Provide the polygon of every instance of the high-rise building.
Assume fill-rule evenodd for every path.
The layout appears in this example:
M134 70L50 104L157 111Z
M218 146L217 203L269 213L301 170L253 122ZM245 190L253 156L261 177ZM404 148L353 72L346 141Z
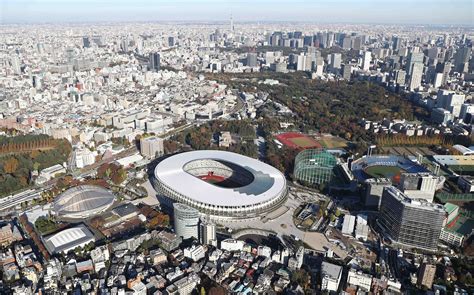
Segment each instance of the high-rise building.
M397 36L394 36L392 39L392 47L394 51L399 51L402 46L403 39Z
M363 56L362 63L362 68L364 71L368 71L370 67L370 64L372 60L372 55L370 51L366 51Z
M423 63L422 63L417 62L412 65L410 79L409 87L411 91L412 91L419 88L421 85L423 73L424 66Z
M247 55L246 65L249 67L257 67L257 53L255 52L249 52Z
M332 53L330 56L330 65L331 71L338 74L341 68L342 55L339 53Z
M160 54L158 53L150 53L149 56L149 69L152 71L160 71L161 65L160 58Z
M348 36L344 37L344 38L342 42L342 48L344 49L348 49L346 50L352 49L352 45L353 39L351 36Z
M169 36L168 39L168 47L173 47L175 44L175 40L173 36Z
M370 178L365 181L365 206L370 207L379 208L384 188L388 186L391 186L392 183L390 179L386 178Z
M196 209L187 205L179 203L173 203L174 213L174 227L176 235L184 239L188 239L193 237L198 238L199 213L200 212Z
M351 80L352 72L352 65L350 64L344 64L343 67L342 73L342 77L347 80Z
M140 150L142 155L150 159L152 159L158 156L160 156L164 154L164 139L160 138L153 136L153 137L140 138Z
M83 37L83 47L85 48L89 48L91 44L90 38L88 37Z
M396 188L392 186L384 188L380 208L380 217L378 222L385 236L392 241L392 243L403 248L414 248L433 252L437 250L438 242L445 217L445 211L442 205L431 203L423 199L412 199Z
M439 177L427 172L421 172L419 173L402 173L399 185L399 189L406 195L411 198L418 199L424 199L432 203L439 180Z
M399 85L405 85L406 79L406 71L402 70L397 70L395 76L395 82Z
M422 65L424 60L424 56L423 52L417 52L411 51L413 52L410 52L407 59L406 70L408 75L411 76L412 74L413 69L413 65L417 63L419 64L421 63Z
M454 91L443 90L439 90L437 96L437 107L443 108L449 111L453 114L454 117L459 117L460 115L462 105L465 101L465 95L463 94L458 94Z
M21 66L19 57L17 55L13 55L10 59L10 61L11 67L15 75L21 75Z
M459 73L462 73L467 71L469 59L471 55L471 48L466 46L465 46L458 49L455 55L455 61L454 63L455 67L455 71Z
M433 288L432 287L436 272L436 265L424 263L420 268L419 270L417 284L420 287L424 286L429 289Z
M216 241L216 225L211 222L207 220L201 219L200 228L200 238L201 244L208 245L208 244L212 244Z

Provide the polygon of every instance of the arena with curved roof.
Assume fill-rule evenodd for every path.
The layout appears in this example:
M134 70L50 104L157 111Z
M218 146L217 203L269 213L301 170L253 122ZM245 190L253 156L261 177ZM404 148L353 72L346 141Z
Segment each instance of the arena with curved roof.
M286 200L287 192L287 184L284 175L275 168L257 160L235 153L223 151L205 150L181 153L163 160L155 168L152 183L157 192L161 203L171 208L173 202L178 202L186 204L215 219L233 219L257 217L276 209Z
M87 218L93 216L106 210L114 203L115 197L112 192L102 187L89 185L81 185L72 188L64 192L55 199L53 207L58 216L68 218Z

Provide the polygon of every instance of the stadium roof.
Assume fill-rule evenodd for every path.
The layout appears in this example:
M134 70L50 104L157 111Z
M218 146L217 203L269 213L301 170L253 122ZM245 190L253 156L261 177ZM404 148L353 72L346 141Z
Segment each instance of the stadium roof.
M157 165L154 172L157 179L178 193L198 202L206 204L212 204L218 206L247 206L269 201L286 189L286 180L283 174L275 168L269 165L252 158L231 152L210 150L197 151L187 152L175 155L164 160ZM197 160L214 160L232 163L250 172L254 176L254 180L249 184L241 187L233 188L220 187L204 181L183 170L183 166L188 163Z
M77 215L82 216L87 216L107 208L113 204L115 197L112 192L102 187L89 185L80 185L82 186L77 186L70 189L61 194L54 202L54 209L57 214L64 216L73 216Z
M50 253L59 253L63 252L66 253L71 250L75 249L77 247L81 247L91 242L94 242L95 240L94 236L88 228L81 224L81 225L63 230L44 239L46 247Z

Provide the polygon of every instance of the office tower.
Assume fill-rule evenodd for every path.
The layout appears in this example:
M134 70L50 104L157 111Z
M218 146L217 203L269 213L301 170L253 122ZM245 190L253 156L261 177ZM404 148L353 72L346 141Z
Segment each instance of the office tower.
M434 196L439 181L439 177L426 172L424 173L402 173L401 178L399 185L399 189L406 195L410 198L419 199L424 199L432 203Z
M372 60L372 57L371 52L367 51L365 51L363 56L362 63L362 68L364 71L368 71L370 67L370 64Z
M10 59L10 61L11 67L15 75L21 75L21 66L19 57L17 55L13 55Z
M408 76L412 76L411 75L413 69L413 65L416 63L420 63L423 64L424 56L425 55L421 52L413 52L417 49L411 49L414 51L410 52L407 59L406 69Z
M126 39L122 40L120 45L122 52L126 52L125 53L129 52L129 41L127 37Z
M392 184L391 180L387 178L370 178L365 181L365 197L364 204L368 207L379 208L383 192L385 187L391 186Z
M436 251L441 230L445 217L445 212L443 206L438 204L428 202L423 199L411 199L395 187L392 186L384 188L380 208L380 217L378 221L383 231L383 234L395 244L403 248L414 248L429 251Z
M362 47L362 40L360 36L358 36L354 38L353 45L353 49L356 50L360 50Z
M300 53L299 55L296 55L293 57L294 61L293 63L297 66L294 68L298 71L304 71L305 69L305 63L306 59L304 53Z
M327 40L328 42L328 37L326 32L322 32L320 36L320 45L322 48L326 48L328 47Z
M400 37L396 36L395 35L392 39L392 47L394 51L398 51L401 47L401 41L402 41Z
M352 70L352 65L350 64L344 64L343 66L342 75L343 79L350 80L351 80Z
M91 42L89 37L83 37L83 47L86 48L90 48Z
M160 61L160 54L158 53L150 53L149 56L149 69L152 71L160 71L160 66L161 68Z
M184 239L188 239L193 237L198 238L199 213L199 211L187 205L179 203L173 203L174 213L174 227L176 235Z
M303 44L306 46L313 46L313 36L306 36L305 35Z
M342 48L345 49L351 49L352 47L352 41L353 41L352 37L348 36L344 38L342 44Z
M330 56L330 66L331 70L335 73L340 71L339 70L341 69L341 63L342 57L340 53L332 53Z
M424 263L420 268L419 270L417 284L420 288L424 286L429 289L433 288L432 287L436 272L436 265Z
M334 46L335 40L335 34L333 32L329 32L328 35L328 44L327 44L329 48Z
M397 70L395 74L395 82L399 85L405 85L406 79L406 72L403 70Z
M212 244L216 241L216 225L211 222L207 220L202 219L200 225L200 238L201 244L206 245Z
M257 53L255 52L249 52L247 55L246 65L249 67L256 67L258 66L257 61Z
M455 72L462 73L467 71L468 64L471 53L471 48L466 46L465 46L458 49L455 55L455 60L454 64L455 68Z
M465 95L463 94L455 94L457 93L453 91L443 90L439 90L437 96L437 107L439 107L449 111L452 113L454 117L458 117L460 116L461 108L462 105L465 101Z
M168 47L173 47L175 44L175 40L173 36L169 36L168 39Z
M149 137L145 138L141 138L140 141L140 148L141 154L147 158L152 159L153 159L164 154L164 141L162 138L154 137Z
M412 91L419 88L421 85L423 73L424 65L421 63L417 63L419 62L415 63L414 63L411 70L410 81L409 85L410 91Z
M433 86L436 88L438 88L442 86L443 80L443 73L436 73L434 77Z
M439 48L435 46L430 48L427 51L427 55L430 60L434 60L438 59L439 52Z

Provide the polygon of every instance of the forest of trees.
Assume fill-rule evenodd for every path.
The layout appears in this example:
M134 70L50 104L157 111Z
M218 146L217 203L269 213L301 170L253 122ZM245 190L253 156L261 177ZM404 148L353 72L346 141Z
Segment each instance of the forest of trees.
M41 170L48 167L66 162L72 150L70 143L66 140L62 139L54 139L46 135L19 135L21 136L9 137L0 136L0 197L8 195L13 192L28 187L31 183L31 177L32 171Z
M127 175L127 173L123 166L118 165L113 163L105 163L100 166L97 170L97 176L100 178L112 181L115 185L119 185L120 184L126 179Z
M359 119L364 118L375 121L385 118L397 119L402 118L409 120L426 115L422 109L414 106L409 102L398 95L388 92L381 86L368 82L358 82L336 81L324 82L310 79L306 73L297 72L288 74L274 73L259 73L258 80L267 78L276 79L281 83L277 85L258 84L255 74L239 74L214 76L210 78L229 84L231 88L239 89L240 91L249 92L261 91L269 93L269 98L286 106L293 111L296 117L291 119L302 132L313 131L333 134L354 142L365 141L373 141L374 136L359 126ZM241 79L230 79L230 77L236 77Z
M256 158L258 155L257 147L253 141L256 137L255 133L255 129L250 120L231 121L215 120L194 128L189 129L175 136L173 139L179 142L183 145L187 145L196 150L211 149L223 149ZM213 144L213 140L215 139L215 135L224 131L228 131L239 136L241 140L228 148L219 147L217 144Z

